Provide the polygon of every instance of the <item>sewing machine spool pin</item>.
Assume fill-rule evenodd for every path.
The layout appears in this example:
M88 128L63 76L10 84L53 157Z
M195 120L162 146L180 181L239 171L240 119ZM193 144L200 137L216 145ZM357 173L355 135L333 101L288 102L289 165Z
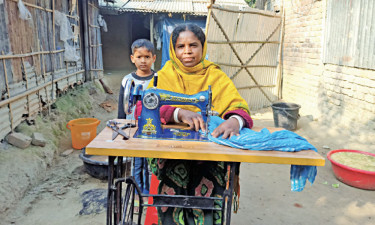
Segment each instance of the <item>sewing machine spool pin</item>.
M153 84L154 88L157 88L158 78L158 76L156 72L154 76L154 80Z

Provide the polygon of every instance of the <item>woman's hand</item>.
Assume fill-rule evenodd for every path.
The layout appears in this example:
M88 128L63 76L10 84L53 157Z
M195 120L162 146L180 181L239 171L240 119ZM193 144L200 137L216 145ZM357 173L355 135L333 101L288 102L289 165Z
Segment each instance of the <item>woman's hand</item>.
M182 109L180 109L178 113L178 117L179 121L181 121L187 124L188 124L191 129L195 129L195 131L199 131L199 129L202 129L203 132L205 132L205 124L203 119L201 115L197 113L188 110Z
M219 125L211 134L212 136L216 138L223 134L222 138L226 139L231 137L234 135L239 135L239 130L240 126L238 120L235 118L229 118Z

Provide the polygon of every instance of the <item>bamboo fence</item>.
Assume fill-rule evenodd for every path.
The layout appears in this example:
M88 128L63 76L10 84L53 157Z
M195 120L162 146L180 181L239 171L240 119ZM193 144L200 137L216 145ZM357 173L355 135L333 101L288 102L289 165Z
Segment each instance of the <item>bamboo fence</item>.
M240 9L232 6L221 6L213 4L209 9L206 30L208 47L207 52L210 61L212 61L221 66L224 72L229 76L236 86L243 98L248 102L250 109L258 109L269 106L273 102L279 99L281 68L281 48L282 18L281 14L255 9L249 7Z
M76 46L77 53L81 56L77 62L65 62L63 58L65 50L64 43L59 39L60 31L55 23L55 18L56 10L66 15L71 25L80 31L80 25L79 4L72 4L73 1L64 0L60 1L34 0L28 0L24 1L24 5L30 12L32 16L32 22L26 21L19 19L18 0L4 0L3 4L0 4L0 32L5 35L0 36L0 86L1 90L0 111L0 140L4 138L8 133L14 131L15 127L25 120L33 120L37 114L44 110L49 112L50 107L61 93L82 83L85 81L85 70L82 62L81 34L73 40L68 40L69 44ZM92 42L92 48L101 48L100 38L98 42ZM95 53L101 57L101 49ZM95 63L93 69L99 69L100 63L97 67ZM92 5L97 5L97 1L92 1ZM96 19L92 15L92 21L96 21ZM97 25L97 23L92 22L92 24Z

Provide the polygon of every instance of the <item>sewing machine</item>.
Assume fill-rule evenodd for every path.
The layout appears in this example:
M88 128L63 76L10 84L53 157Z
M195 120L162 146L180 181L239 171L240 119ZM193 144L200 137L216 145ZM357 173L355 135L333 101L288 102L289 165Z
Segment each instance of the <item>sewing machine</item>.
M138 129L134 136L136 138L167 139L173 139L197 141L208 141L207 137L208 131L208 124L211 115L216 115L211 109L212 107L212 97L211 86L206 90L193 95L189 95L177 93L157 88L157 75L154 79L153 87L145 90L143 90L142 85L135 85L133 79L128 79L125 84L124 91L124 110L126 114L131 114L133 107L139 99L142 103L142 112L138 119ZM160 107L164 105L192 105L199 108L204 121L206 125L206 132L197 132L186 127L186 129L180 129L163 127L160 117Z

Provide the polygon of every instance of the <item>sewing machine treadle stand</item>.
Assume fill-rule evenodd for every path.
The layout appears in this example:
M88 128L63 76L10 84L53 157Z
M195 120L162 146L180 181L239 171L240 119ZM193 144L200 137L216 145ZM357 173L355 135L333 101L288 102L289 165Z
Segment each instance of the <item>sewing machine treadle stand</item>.
M162 195L146 194L142 193L133 176L122 178L122 164L123 156L117 156L118 163L115 166L114 163L116 156L109 156L108 177L108 197L107 201L108 205L107 212L107 224L112 225L112 213L113 215L113 220L116 225L122 225L133 224L135 196L135 190L137 190L139 198L139 210L137 224L141 225L142 219L143 207L174 207L198 209L222 211L222 216L221 225L225 220L227 225L230 225L232 205L233 193L234 176L239 164L234 162L226 162L225 165L228 169L229 164L229 184L227 185L222 198L214 197L187 196L183 195ZM153 204L143 203L143 197L152 198ZM221 201L223 207L214 207L214 201ZM127 184L125 192L122 191L122 182ZM120 174L120 178L114 178L115 171Z

